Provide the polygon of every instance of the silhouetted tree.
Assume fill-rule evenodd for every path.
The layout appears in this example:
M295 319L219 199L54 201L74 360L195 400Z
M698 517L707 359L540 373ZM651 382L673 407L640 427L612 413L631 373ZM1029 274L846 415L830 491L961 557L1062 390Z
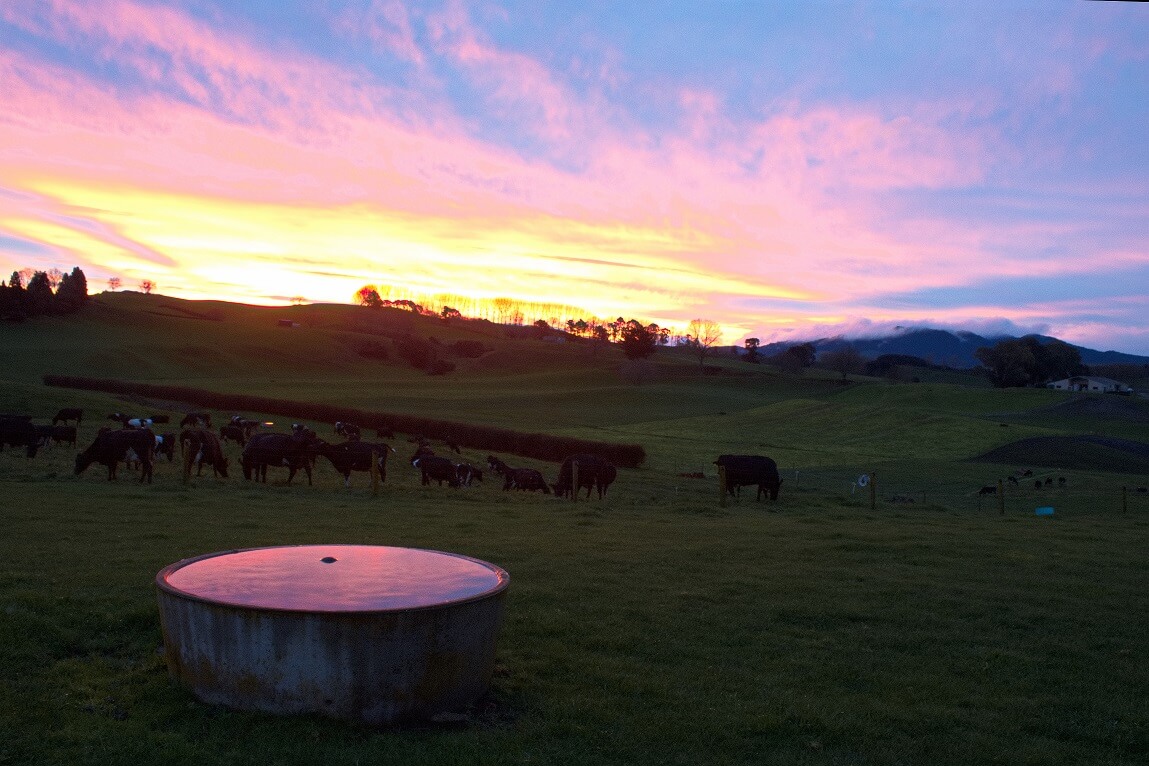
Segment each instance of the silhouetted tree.
M630 319L622 328L619 343L622 348L626 358L633 360L646 359L655 352L657 344L657 333L642 325L638 320Z
M114 292L120 289L122 285L122 281L120 277L116 276L112 276L107 280L108 290Z
M86 277L80 267L74 267L71 273L62 275L55 296L57 310L61 313L72 313L82 308L88 300L88 290Z
M760 344L760 338L746 338L744 342L745 350L746 352L744 357L745 361L753 363L758 363L759 359L759 355L758 351Z
M377 308L382 306L383 302L376 288L368 285L360 288L355 295L355 302L360 305L373 308Z
M1043 345L1035 335L1017 339L1006 339L991 347L983 347L976 350L974 356L985 366L988 377L995 387L1020 387L1039 384L1052 380L1083 373L1086 368L1081 364L1079 350L1057 339Z
M704 359L709 353L711 348L721 340L722 334L720 326L712 320L706 319L694 319L687 325L687 341L698 356L700 362L700 366L704 366Z
M813 365L817 359L816 348L810 343L802 343L790 347L773 358L784 372L797 373L804 369Z
M54 312L54 296L47 273L43 271L36 271L28 282L27 291L27 297L28 315L33 316L43 316Z
M860 373L864 368L866 359L857 349L848 345L822 354L820 362L821 366L834 371L840 372L844 381L850 373Z
M155 282L149 279L145 279L140 282L139 286L141 291L145 294L150 295L156 286Z

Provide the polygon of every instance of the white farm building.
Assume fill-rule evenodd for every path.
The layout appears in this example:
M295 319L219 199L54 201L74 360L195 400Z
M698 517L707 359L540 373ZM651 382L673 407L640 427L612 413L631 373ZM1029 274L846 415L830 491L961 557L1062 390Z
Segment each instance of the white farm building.
M1109 378L1092 376L1074 376L1069 378L1048 383L1047 388L1059 390L1108 393L1131 394L1133 390L1128 386L1118 381Z

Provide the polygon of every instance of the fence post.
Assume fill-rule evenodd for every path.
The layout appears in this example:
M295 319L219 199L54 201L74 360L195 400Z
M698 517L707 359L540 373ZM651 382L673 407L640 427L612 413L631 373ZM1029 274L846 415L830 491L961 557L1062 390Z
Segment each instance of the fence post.
M726 470L725 466L719 464L718 469L718 482L720 494L720 507L726 507L727 501L727 493Z
M371 454L371 465L370 469L371 477L372 495L377 497L379 489L379 474L378 455L376 451L372 449Z
M999 502L999 515L1005 515L1005 503L1003 481L1000 477L997 486L997 491Z

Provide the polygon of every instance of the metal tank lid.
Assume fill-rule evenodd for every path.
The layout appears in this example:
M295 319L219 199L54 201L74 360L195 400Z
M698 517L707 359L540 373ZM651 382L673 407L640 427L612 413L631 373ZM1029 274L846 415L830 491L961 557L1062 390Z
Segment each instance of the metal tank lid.
M198 600L232 606L291 611L322 612L365 612L415 609L446 605L493 595L509 586L509 573L493 564L458 554L430 550L383 546L334 544L266 547L218 552L182 560L164 568L155 576L158 588Z

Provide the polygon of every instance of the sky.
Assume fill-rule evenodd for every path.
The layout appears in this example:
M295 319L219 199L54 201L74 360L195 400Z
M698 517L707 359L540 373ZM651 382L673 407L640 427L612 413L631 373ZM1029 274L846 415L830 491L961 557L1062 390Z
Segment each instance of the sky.
M127 290L148 279L165 295L258 303L347 302L367 284L414 292L562 304L601 318L625 317L681 329L697 317L720 323L726 343L880 334L894 327L930 326L997 334L1046 333L1086 347L1149 355L1149 4L1063 0L1045 2L624 0L405 3L398 0L0 0L0 276L21 269L82 268L94 293L118 276Z

